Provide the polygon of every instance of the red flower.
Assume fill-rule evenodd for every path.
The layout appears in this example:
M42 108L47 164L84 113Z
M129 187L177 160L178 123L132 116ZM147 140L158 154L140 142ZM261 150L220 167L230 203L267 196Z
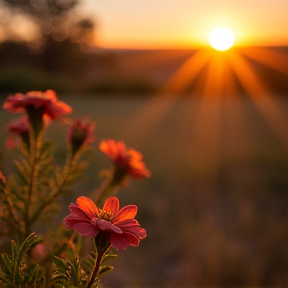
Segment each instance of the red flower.
M68 140L72 147L72 154L75 155L82 147L87 145L95 140L94 131L95 124L92 122L88 121L84 121L78 118L71 124L68 133Z
M46 90L46 92L34 91L29 92L25 94L17 93L13 96L9 96L5 102L3 108L8 111L14 113L22 113L25 109L29 115L29 110L33 109L33 113L36 110L41 110L41 116L46 115L53 120L66 114L71 113L72 110L70 106L62 102L57 100L56 93L52 90Z
M77 199L76 204L72 203L69 207L70 213L63 221L67 228L74 229L81 235L85 236L94 237L98 235L101 231L104 233L109 233L111 246L112 245L118 249L126 249L129 245L134 246L138 246L141 239L145 238L147 235L146 231L140 227L139 223L134 219L137 213L137 206L131 205L126 206L119 210L119 201L117 197L109 197L104 204L103 209L98 208L92 200L83 196Z
M114 177L123 178L127 174L137 180L143 179L141 178L150 176L150 171L146 169L145 165L142 161L142 154L133 149L127 149L123 141L115 142L117 141L109 139L107 140L102 140L99 145L99 149L113 160L116 168L114 173Z

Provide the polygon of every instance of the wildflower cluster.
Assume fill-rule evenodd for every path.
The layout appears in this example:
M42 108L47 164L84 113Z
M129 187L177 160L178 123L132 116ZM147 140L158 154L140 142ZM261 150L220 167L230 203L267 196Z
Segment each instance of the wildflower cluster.
M127 149L123 141L117 142L111 139L101 140L98 148L112 160L112 164L101 184L94 201L86 196L82 196L69 206L70 213L56 228L51 224L57 221L56 212L64 198L71 190L71 185L84 174L87 168L87 162L83 160L86 152L96 139L94 132L95 124L87 118L68 119L68 115L72 112L72 108L65 103L58 100L55 92L51 90L43 92L36 91L8 96L2 107L7 111L13 113L20 113L21 117L12 121L6 129L10 135L6 141L6 146L15 148L20 151L20 158L15 160L16 175L6 172L4 168L0 173L0 223L1 227L0 236L0 245L1 251L7 251L0 255L0 287L99 287L100 275L113 269L111 265L104 265L104 260L109 256L117 256L118 249L125 249L129 246L138 246L141 240L147 236L146 230L142 228L135 218L137 211L137 205L130 205L120 208L119 200L115 195L120 187L131 177L137 180L150 176L150 172L142 161L142 155L133 149ZM61 167L56 165L53 156L53 144L46 139L46 128L56 120L60 120L69 125L67 133L67 150L65 164ZM91 238L94 246L88 256L83 254L82 244L83 236ZM10 249L6 248L9 240L13 238ZM35 232L39 227L42 235L38 236ZM49 230L42 227L54 227ZM104 202L103 207L99 205Z

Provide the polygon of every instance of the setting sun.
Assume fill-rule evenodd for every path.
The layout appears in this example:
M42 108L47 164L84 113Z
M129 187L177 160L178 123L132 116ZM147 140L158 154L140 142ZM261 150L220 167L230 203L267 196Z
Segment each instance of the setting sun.
M231 48L234 42L234 35L232 31L228 28L224 27L217 27L219 28L215 28L210 34L209 38L211 46L215 49L221 51L227 50Z

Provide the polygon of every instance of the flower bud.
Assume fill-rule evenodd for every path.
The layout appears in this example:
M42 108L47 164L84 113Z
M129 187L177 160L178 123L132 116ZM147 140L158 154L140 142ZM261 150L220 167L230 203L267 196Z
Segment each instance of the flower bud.
M93 142L95 140L94 131L95 124L92 122L88 120L82 120L78 118L74 120L74 121L70 126L68 133L68 140L71 146L72 150L72 157L82 148Z
M38 264L43 264L48 259L49 255L49 250L48 246L45 243L41 242L43 243L39 243L35 246L31 248L29 252L29 256Z

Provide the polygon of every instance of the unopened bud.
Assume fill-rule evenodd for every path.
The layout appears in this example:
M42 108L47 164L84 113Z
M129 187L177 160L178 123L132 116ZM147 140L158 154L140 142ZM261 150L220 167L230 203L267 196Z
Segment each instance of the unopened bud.
M95 124L92 122L88 121L84 121L78 118L71 124L68 133L68 139L70 144L72 148L72 154L73 156L83 147L91 143L95 140L94 131Z

